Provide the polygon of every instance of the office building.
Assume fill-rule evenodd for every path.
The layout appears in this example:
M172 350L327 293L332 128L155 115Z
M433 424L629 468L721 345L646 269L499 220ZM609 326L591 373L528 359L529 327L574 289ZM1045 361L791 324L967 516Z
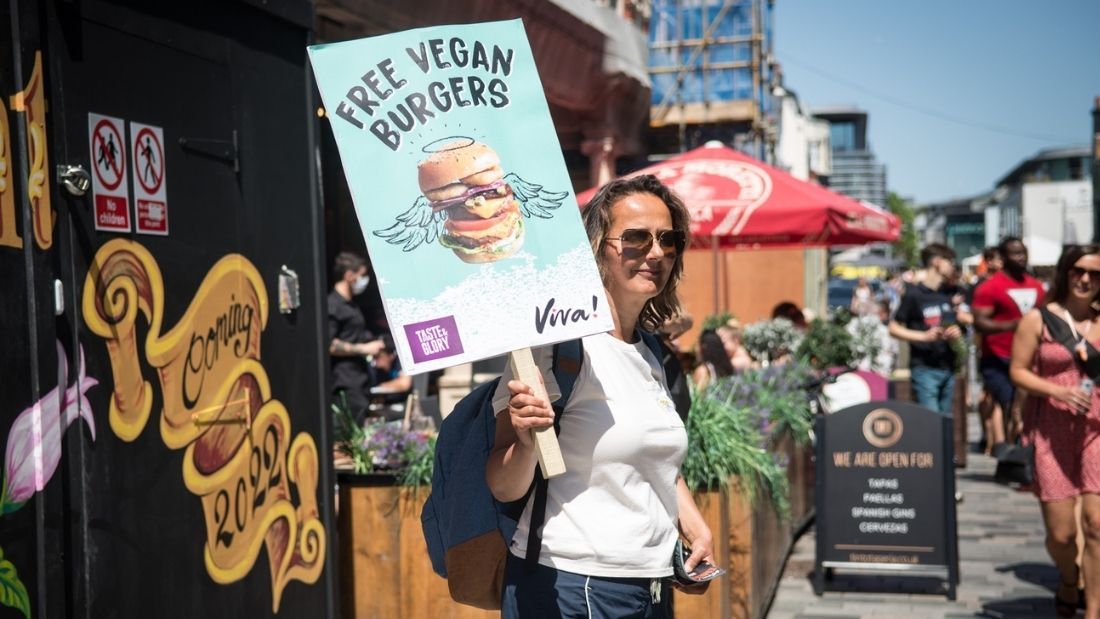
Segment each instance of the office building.
M813 110L813 115L830 123L830 142L832 154L832 173L825 182L829 188L853 198L881 206L886 205L886 167L876 159L867 138L868 114L857 107L846 106L817 109Z

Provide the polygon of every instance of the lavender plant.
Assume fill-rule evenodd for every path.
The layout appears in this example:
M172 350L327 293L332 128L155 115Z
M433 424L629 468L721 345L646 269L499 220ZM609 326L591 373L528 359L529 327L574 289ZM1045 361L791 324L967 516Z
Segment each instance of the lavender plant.
M688 450L681 472L689 488L696 490L720 486L732 477L737 477L742 492L752 501L757 501L766 493L779 516L785 517L789 514L788 485L785 471L765 447L767 440L759 418L748 404L751 386L747 383L727 385L721 382L727 388L709 389L693 394L692 406L687 424Z
M332 406L336 428L336 449L352 461L354 471L358 474L374 472L388 472L396 474L401 486L430 486L434 459L435 436L428 433L404 431L398 424L380 422L367 425L358 424L343 402Z

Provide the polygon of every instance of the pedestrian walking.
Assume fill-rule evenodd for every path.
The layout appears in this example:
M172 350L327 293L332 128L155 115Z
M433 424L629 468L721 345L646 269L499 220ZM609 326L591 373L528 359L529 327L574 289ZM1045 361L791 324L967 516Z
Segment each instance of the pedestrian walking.
M917 274L917 283L908 287L888 328L891 336L910 342L910 375L915 399L921 405L951 416L955 373L955 353L951 345L963 336L958 323L957 311L953 304L955 289L948 285L955 272L955 252L948 246L941 244L930 244L921 250L922 271Z
M1066 618L1075 615L1079 600L1078 581L1083 571L1087 619L1100 619L1100 396L1092 383L1100 374L1100 356L1093 344L1100 340L1098 305L1100 301L1100 245L1068 247L1058 262L1051 290L1041 307L1027 311L1014 334L1010 370L1012 380L1029 394L1025 407L1023 442L1034 447L1035 473L1033 488L1041 503L1048 551L1062 579L1055 598L1057 614ZM1074 510L1079 501L1085 544L1080 567L1077 563L1078 522Z
M989 411L989 428L991 433L987 438L987 446L991 451L995 445L1006 441L1006 429L1005 418L1013 419L1015 388L1009 377L1009 362L1012 351L1013 335L1021 318L1043 299L1045 292L1040 281L1028 274L1028 252L1024 243L1017 237L1005 237L999 246L998 253L1002 256L1003 268L991 276L975 290L973 302L976 328L982 335L982 351L980 365L984 389L991 395L996 405ZM1019 428L1019 420L1015 419L1013 425Z
M982 436L979 443L980 450L988 456L991 452L996 439L1004 441L1004 415L999 403L983 382L978 407L979 414L982 424ZM969 290L968 303L973 309L975 291L986 281L1003 269L1003 260L998 246L989 246L983 249L981 264L973 286ZM975 324L975 343L979 351L979 365L983 346L982 335ZM996 434L998 427L1001 434Z
M680 308L675 292L683 270L682 254L689 234L689 216L681 201L651 174L612 182L599 191L584 209L583 217L610 304L615 330L583 338L583 364L560 424L560 444L567 472L549 480L538 564L532 571L524 567L532 506L525 510L512 541L504 576L503 618L580 617L670 617L670 593L665 578L672 575L672 554L681 532L693 548L685 567L689 570L703 560L713 563L713 538L678 470L688 447L685 428L665 387L664 369L635 330L654 331ZM553 425L551 403L534 396L530 387L505 373L493 402L497 417L496 440L487 464L487 480L496 499L509 502L522 498L531 486L537 461L530 430ZM551 399L558 389L550 368L549 347L535 351ZM691 587L700 593L705 585Z

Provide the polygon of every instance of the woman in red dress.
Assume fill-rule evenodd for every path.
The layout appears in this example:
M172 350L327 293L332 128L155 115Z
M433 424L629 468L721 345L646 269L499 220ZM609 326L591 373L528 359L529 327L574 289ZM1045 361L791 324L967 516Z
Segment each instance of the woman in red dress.
M1078 578L1083 572L1086 619L1100 619L1100 396L1083 368L1089 355L1097 355L1094 345L1100 342L1100 245L1069 246L1059 260L1053 283L1043 304L1029 311L1020 321L1014 337L1010 367L1011 380L1030 395L1024 418L1024 441L1035 448L1035 491L1040 501L1046 532L1046 547L1062 579L1054 599L1058 615L1067 617L1075 615L1080 597ZM1072 351L1045 326L1043 312L1047 320L1064 322L1073 338ZM1075 504L1080 500L1085 547L1079 569L1077 560Z

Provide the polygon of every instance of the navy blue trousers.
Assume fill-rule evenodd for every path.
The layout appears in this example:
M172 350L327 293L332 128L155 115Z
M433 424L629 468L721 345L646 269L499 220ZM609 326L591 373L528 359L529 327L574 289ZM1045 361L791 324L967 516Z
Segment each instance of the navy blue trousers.
M502 619L667 619L671 617L671 591L669 585L661 579L639 578L607 578L571 573L540 565L532 572L528 572L523 560L509 553L504 580L504 589L501 615Z

